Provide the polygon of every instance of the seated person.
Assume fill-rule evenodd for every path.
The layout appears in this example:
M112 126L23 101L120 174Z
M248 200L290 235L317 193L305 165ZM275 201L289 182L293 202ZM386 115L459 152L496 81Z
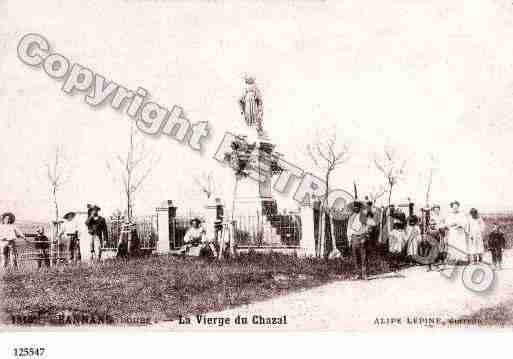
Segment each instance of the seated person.
M214 255L216 252L214 246L212 242L208 241L206 234L206 230L201 225L201 221L199 218L195 218L190 221L191 227L187 231L184 237L184 245L180 248L179 253L180 253L192 256L199 256L203 254L205 249L210 249Z

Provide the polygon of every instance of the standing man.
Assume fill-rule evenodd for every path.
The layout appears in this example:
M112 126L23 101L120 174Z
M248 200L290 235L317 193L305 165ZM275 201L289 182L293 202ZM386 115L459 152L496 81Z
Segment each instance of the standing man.
M104 218L99 215L100 208L96 205L88 205L88 218L85 223L91 236L91 258L95 258L95 253L99 262L101 259L101 249L104 242L108 240L108 232L106 222Z
M360 202L353 202L353 213L349 219L347 229L347 238L348 238L352 253L353 261L356 269L360 268L360 278L366 280L367 278L367 251L366 244L367 240L370 236L370 232L375 223L369 212L369 208Z
M3 213L0 218L0 248L3 261L4 267L8 267L10 262L12 261L12 266L17 269L18 263L18 256L16 242L17 238L23 238L27 243L27 240L24 235L15 225L15 214L9 212Z

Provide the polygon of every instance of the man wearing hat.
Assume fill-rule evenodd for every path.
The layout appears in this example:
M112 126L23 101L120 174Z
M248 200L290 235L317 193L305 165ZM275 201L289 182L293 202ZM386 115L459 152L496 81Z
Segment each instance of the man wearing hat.
M62 225L61 230L59 237L59 252L61 253L67 250L69 254L69 259L71 263L76 262L81 260L80 248L79 243L78 233L78 229L77 225L74 221L76 214L75 212L68 212L63 216L64 222Z
M25 237L21 231L14 225L15 221L15 217L13 213L7 212L2 214L0 218L0 249L2 256L4 267L7 267L12 258L12 263L14 267L17 267L17 257L16 238L22 238L27 241Z
M96 205L88 205L88 217L85 223L91 236L91 258L95 258L96 254L97 259L101 261L101 250L104 242L108 240L108 231L106 222L104 218L99 215L100 207Z
M347 236L351 249L353 261L355 268L360 269L360 279L367 279L367 252L366 243L368 238L369 238L372 227L376 225L370 214L370 208L366 205L360 202L353 202L353 213L349 218L347 228Z

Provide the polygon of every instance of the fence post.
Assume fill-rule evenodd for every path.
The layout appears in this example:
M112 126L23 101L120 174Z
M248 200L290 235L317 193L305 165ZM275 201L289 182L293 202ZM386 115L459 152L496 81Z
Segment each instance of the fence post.
M301 223L300 251L300 254L307 256L316 256L316 250L314 228L314 210L312 205L308 201L307 203L303 203L300 209Z
M233 258L235 257L236 253L235 249L236 247L235 239L236 241L235 232L235 221L231 221L230 229L229 242L229 249L230 257Z
M167 201L168 205L168 220L169 244L172 240L173 245L172 247L174 250L177 246L176 245L176 214L177 208L170 199Z
M53 221L49 223L51 227L50 239L51 237L50 244L50 266L52 266L56 265L58 256L58 242L57 244L59 229L59 222L57 221Z

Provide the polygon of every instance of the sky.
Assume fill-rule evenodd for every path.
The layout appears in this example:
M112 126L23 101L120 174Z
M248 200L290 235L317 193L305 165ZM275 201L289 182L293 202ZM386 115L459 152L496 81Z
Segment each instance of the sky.
M473 206L483 210L513 209L513 188L509 183L513 170L509 149L512 137L513 89L513 5L507 1L421 1L391 0L372 4L353 1L206 2L154 1L57 1L33 2L0 0L0 152L2 167L0 178L0 211L12 210L22 219L49 220L52 214L51 196L44 165L56 144L67 151L73 170L71 180L63 187L58 200L63 211L85 208L86 203L97 202L107 215L124 204L119 185L115 183L105 164L127 149L130 117L107 106L92 108L84 102L85 93L66 94L61 90L62 82L49 77L42 69L29 67L17 58L17 44L26 33L41 33L49 42L52 50L128 88L144 87L149 93L149 99L169 108L181 105L191 122L208 121L212 132L201 154L167 136L140 136L161 159L137 196L136 212L149 215L164 201L172 198L181 210L201 207L205 201L193 180L202 173L212 171L220 194L228 203L233 181L232 173L211 158L225 133L243 124L237 104L243 85L243 73L253 73L264 98L264 127L283 158L314 174L321 175L308 160L304 148L313 141L315 131L336 128L338 137L351 144L351 159L333 173L334 187L351 190L355 180L362 194L383 183L370 158L386 145L395 147L408 162L406 178L398 184L393 200L413 199L423 201L431 155L438 159L431 197L445 207L456 198L467 208ZM295 208L291 193L278 196L281 205Z

